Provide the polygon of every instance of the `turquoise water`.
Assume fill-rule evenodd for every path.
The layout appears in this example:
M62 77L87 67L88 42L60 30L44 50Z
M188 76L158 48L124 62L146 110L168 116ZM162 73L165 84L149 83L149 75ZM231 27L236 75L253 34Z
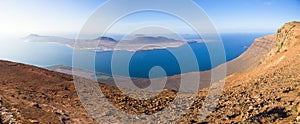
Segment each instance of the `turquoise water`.
M208 51L205 43L188 43L197 59L198 65L199 68L194 68L194 66L188 66L187 65L185 69L181 69L177 60L175 56L169 51L164 49L154 50L139 51L134 53L127 51L117 51L118 54L123 56L133 55L130 61L129 66L129 75L132 77L140 77L147 78L151 69L156 66L163 68L167 76L170 76L183 73L198 71L208 70L212 68L217 65L224 63L221 59L218 63L212 66L210 60ZM58 65L72 66L72 61L73 49L70 48L64 45L52 43L43 43L25 42L19 39L1 39L0 54L0 60L6 60L28 64L43 67ZM226 57L226 61L229 61L237 57L241 54L253 43L254 39L263 36L267 33L262 33L260 34L221 34L225 50ZM82 63L76 67L88 70L95 70L103 73L112 74L111 67L111 59L114 52L97 52L85 50L80 50L78 52L82 59ZM88 62L86 64L84 60L95 56L95 66L90 66ZM181 47L177 48L170 48L171 50L184 55L187 52ZM123 70L117 71L113 74L128 76ZM160 77L165 75L155 75L156 77ZM120 57L117 61L123 61ZM127 66L122 64L116 66ZM210 43L214 42L207 42Z

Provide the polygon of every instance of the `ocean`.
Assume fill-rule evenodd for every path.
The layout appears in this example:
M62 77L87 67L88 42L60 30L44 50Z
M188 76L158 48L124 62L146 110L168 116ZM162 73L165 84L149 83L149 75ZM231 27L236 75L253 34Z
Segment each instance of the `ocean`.
M193 42L188 44L196 58L198 66L196 69L191 63L191 66L187 65L183 70L174 53L183 55L187 54L183 47L176 48L149 50L144 50L135 52L125 51L97 51L97 52L89 50L76 50L77 56L81 62L81 64L76 64L75 67L87 70L94 70L98 72L123 76L127 76L141 78L149 78L149 73L153 67L160 67L165 73L152 74L150 78L167 76L171 76L184 73L207 70L211 69L220 64L225 63L222 61L218 62L212 66L207 46L206 45L214 42L209 42L205 43L201 42ZM53 43L30 42L26 42L20 38L7 38L3 39L0 39L0 59L5 60L23 63L36 66L44 67L60 65L67 66L72 66L73 49L61 44ZM226 56L226 61L229 61L239 56L250 47L256 37L257 39L270 33L242 33L240 34L221 34L222 42L223 42ZM84 60L95 57L94 64ZM127 64L125 60L127 56L131 56ZM115 59L112 60L113 55L118 55L119 58ZM115 70L112 71L112 63ZM128 71L124 70L126 67ZM184 63L188 63L188 61Z

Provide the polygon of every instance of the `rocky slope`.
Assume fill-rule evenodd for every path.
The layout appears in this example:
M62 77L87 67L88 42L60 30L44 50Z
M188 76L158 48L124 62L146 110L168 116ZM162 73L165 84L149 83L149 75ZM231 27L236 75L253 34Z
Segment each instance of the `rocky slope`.
M300 121L300 70L300 45L299 47L300 39L300 22L291 22L286 24L278 30L275 40L270 40L276 44L273 47L269 48L270 50L260 61L258 65L245 71L238 73L236 73L226 78L226 82L224 91L218 104L215 111L207 118L203 121L208 122L237 123L235 122L258 123L281 123L290 122L295 123ZM187 117L182 120L184 121L189 120L193 120L194 113L192 113Z
M9 62L5 61L0 61L0 97L2 100L2 107L1 111L2 113L1 117L3 122L4 123L13 121L5 116L7 114L4 112L10 113L14 116L9 116L21 123L39 123L37 122L46 123L74 123L93 122L92 118L88 117L77 96L72 80L72 76L55 72L48 71L48 70L30 66L22 64Z
M99 85L104 95L97 99L93 100L90 104L103 103L91 107L84 105L88 109L103 110L102 113L89 113L97 119L90 118L80 101L75 89L72 76L22 64L3 61L0 61L0 91L1 123L12 123L16 122L21 123L96 123L97 120L102 123L130 123L134 122L149 123L250 123L295 123L300 122L300 35L300 23L296 22L291 22L286 24L278 30L277 34L257 39L247 52L231 62L227 63L229 68L228 73L232 74L226 78L223 92L216 107L208 117L204 119L198 118L206 96L209 93L207 88L200 90L195 98L191 99L184 99L179 103L186 103L191 100L195 101L191 106L183 105L172 107L173 100L190 94L180 94L173 90L164 90L154 97L144 100L134 99L124 94L116 87L103 84ZM110 107L102 102L107 99L113 107L130 114L135 115L143 115L147 117L138 117L123 119L124 117L113 116L115 113L109 111ZM173 109L168 113L174 116L165 116L157 113L169 105ZM75 77L82 82L83 93L85 85L92 80ZM159 119L146 118L153 115L155 117L162 117ZM180 119L175 118L176 115L180 115ZM187 108L187 112L183 111L183 108ZM181 77L173 77L174 79Z

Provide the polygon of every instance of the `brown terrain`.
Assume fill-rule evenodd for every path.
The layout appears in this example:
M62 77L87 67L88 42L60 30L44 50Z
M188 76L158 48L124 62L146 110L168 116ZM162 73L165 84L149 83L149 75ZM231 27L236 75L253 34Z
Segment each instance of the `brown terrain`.
M214 97L221 97L212 111L205 119L198 118L204 103L209 90L207 87L209 83L205 83L193 99L181 99L180 103L186 103L189 101L195 101L190 106L186 105L177 105L173 108L172 104L177 98L186 97L189 93L177 93L178 85L170 84L184 77L177 76L169 77L168 80L170 87L159 92L158 95L146 100L134 99L122 93L117 87L101 83L97 83L91 80L27 65L4 61L0 61L0 109L1 113L0 123L107 123L134 123L138 122L143 123L300 123L300 22L291 22L286 24L275 34L256 39L252 46L243 54L239 57L227 63L227 76L222 94ZM89 104L85 104L85 95L87 85L99 86L103 94L102 96L94 97ZM117 111L110 111L111 107L134 116L115 116ZM202 81L210 81L209 71L199 73L205 77ZM172 108L168 114L173 116L166 116L158 112L165 110L167 107ZM81 82L74 86L74 80ZM106 104L104 100L110 101ZM122 89L130 91L132 89ZM187 111L182 111L185 107ZM90 110L95 110L92 114ZM96 110L101 110L100 114Z

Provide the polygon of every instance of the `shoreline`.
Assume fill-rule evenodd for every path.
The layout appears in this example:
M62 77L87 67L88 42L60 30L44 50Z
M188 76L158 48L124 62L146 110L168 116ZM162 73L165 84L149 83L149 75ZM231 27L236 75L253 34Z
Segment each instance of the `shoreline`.
M233 74L247 70L254 67L258 66L260 63L275 45L275 35L269 35L255 39L252 45L242 54L238 57L232 60L215 67L210 70L203 71L199 72L191 72L170 76L159 78L155 78L158 82L164 80L165 77L167 80L165 85L165 89L168 89L177 91L182 90L186 92L190 92L189 88L187 88L192 86L186 86L186 88L181 89L181 79L188 79L195 76L197 77L200 76L199 89L202 89L208 87L213 83L224 79ZM107 74L102 74L110 77L103 80L98 78L97 81L108 85L115 86L114 80L121 81L126 88L132 88L128 83L133 83L139 87L147 87L152 83L150 79L144 78L133 78L118 76L114 76ZM77 76L81 76L89 78L95 80L94 73L89 71L85 71L82 69L76 69L75 67L75 72ZM52 67L53 71L57 70L62 73L72 74L72 67L66 67L70 69L65 70L60 68L53 68ZM225 77L221 76L212 77L214 72L223 71L221 70L225 71ZM151 91L152 90L160 90L159 84L157 87L152 87ZM256 55L257 52L260 52L260 54ZM238 64L239 68L235 68ZM225 68L227 70L222 70ZM113 79L113 77L117 79ZM62 66L57 66L60 67ZM132 82L131 81L132 78Z

